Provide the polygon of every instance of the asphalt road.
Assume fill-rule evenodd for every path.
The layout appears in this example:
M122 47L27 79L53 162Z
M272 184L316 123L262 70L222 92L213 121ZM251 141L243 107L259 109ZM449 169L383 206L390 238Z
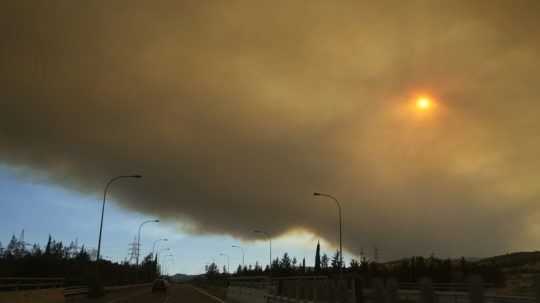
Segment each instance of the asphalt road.
M74 300L69 300L66 302L75 303L224 303L224 301L213 296L200 289L197 289L190 285L184 284L171 284L167 292L152 293L150 289L141 289L134 291L112 294L98 300L92 300L85 298L81 298Z

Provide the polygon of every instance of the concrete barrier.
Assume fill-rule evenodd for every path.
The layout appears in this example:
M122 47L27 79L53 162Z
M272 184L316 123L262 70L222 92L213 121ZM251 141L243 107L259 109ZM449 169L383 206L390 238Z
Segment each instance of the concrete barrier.
M226 302L235 303L267 303L266 296L269 293L264 289L256 289L244 287L237 287L231 286L227 288Z
M20 291L0 292L0 303L64 303L65 301L63 291L63 289L59 288L52 289L34 290Z

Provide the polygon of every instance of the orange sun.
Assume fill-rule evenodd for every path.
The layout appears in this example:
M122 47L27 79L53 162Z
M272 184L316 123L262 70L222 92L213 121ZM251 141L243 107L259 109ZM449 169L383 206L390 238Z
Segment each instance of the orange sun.
M427 97L419 97L416 101L416 107L419 109L424 111L429 109L432 105L432 101Z

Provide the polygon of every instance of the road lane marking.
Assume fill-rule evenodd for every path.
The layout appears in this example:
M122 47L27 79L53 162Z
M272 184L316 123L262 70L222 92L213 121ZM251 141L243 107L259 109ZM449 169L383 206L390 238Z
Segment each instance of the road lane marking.
M208 293L208 292L202 290L192 285L188 285L200 293L206 296L211 298L216 301L221 303L225 303L226 302L221 299Z

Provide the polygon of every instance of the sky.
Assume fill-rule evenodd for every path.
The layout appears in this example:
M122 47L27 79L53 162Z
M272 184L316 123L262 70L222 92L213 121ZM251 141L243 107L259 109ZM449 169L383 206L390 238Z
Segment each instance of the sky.
M101 197L97 195L85 195L56 186L47 184L45 180L27 179L21 171L13 167L0 166L0 204L2 208L0 215L0 243L5 247L14 234L18 239L24 229L24 241L30 244L36 243L44 247L49 235L54 239L68 245L73 241L77 241L80 248L84 245L86 250L91 251L97 247L101 204ZM233 248L232 245L241 246L244 250L245 256L244 261L246 265L267 264L269 259L269 248L267 240L243 242L226 235L210 235L200 236L187 234L178 229L175 225L160 222L145 224L141 230L141 256L145 256L154 250L154 242L163 261L162 265L168 273L198 274L203 272L206 264L214 262L222 269L224 265L230 265L230 271L235 270L242 262L242 251L238 248ZM102 258L117 262L122 262L129 257L129 244L135 241L138 229L141 223L154 217L121 208L113 201L109 200L106 207L102 247ZM314 234L294 232L287 236L277 238L273 240L273 257L282 256L285 252L301 261L304 257L309 267L314 261L315 248L318 240ZM322 251L330 255L336 248L322 241ZM344 254L346 260L350 260L351 254ZM219 254L229 255L228 263L226 257ZM159 239L168 240L155 242Z
M63 211L73 211L76 222L90 222L90 214L107 180L114 176L137 173L144 179L116 184L111 195L111 222L118 222L117 231L134 229L141 218L158 218L163 222L157 229L191 243L190 253L206 255L215 241L252 243L263 238L251 231L260 228L290 243L290 252L304 249L303 239L321 239L337 247L336 209L331 200L311 195L315 190L331 194L340 200L344 216L343 248L352 256L377 245L387 260L413 255L464 256L481 257L516 250L535 250L540 243L539 196L540 167L538 135L540 60L540 3L536 1L417 1L363 1L287 1L259 2L145 1L27 3L22 1L6 2L0 11L2 46L0 53L0 161L5 182L16 182L6 190L10 202L40 208L61 201ZM3 202L0 219L15 218L13 206ZM126 232L115 242L121 251L133 235ZM421 96L431 99L430 108L418 108L415 102ZM92 242L90 232L86 235L81 224L73 235ZM3 238L22 227L12 221ZM37 223L26 227L30 231L45 228ZM41 198L22 200L22 193Z

